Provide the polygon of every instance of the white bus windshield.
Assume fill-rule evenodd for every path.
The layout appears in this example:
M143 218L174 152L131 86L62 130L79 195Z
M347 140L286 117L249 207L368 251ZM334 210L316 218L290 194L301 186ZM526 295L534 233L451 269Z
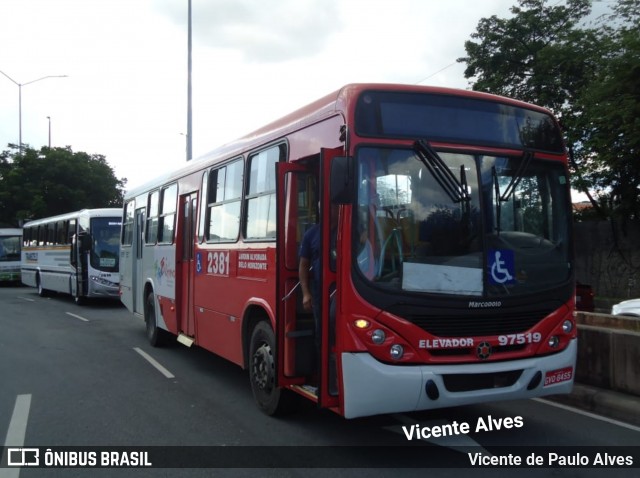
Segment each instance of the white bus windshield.
M121 223L121 218L105 217L91 218L91 233L92 239L91 262L91 266L96 269L105 272L118 272L119 260L119 250Z
M0 235L0 262L21 261L21 244L22 240L21 236L10 236Z

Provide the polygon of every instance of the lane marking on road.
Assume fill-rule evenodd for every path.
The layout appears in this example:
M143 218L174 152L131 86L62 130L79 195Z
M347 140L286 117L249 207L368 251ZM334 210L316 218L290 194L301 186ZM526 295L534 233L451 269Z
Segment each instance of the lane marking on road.
M466 434L461 434L438 437L422 438L418 438L423 441L464 453L471 452L480 452L484 455L489 456L493 455L485 449L477 442L471 438ZM435 426L441 426L451 424L449 421L443 419L431 420L417 424L415 420L404 414L392 414L392 417L404 425L419 425L420 428L427 427L431 428ZM398 430L397 427L385 427L385 428L404 435L406 434L402 429Z
M74 314L70 312L66 312L66 314L70 316L80 320L82 321L89 322L89 319L87 319L78 315Z
M23 394L17 396L4 444L4 452L1 461L2 466L6 466L8 462L8 451L7 447L22 447L25 441L26 431L31 403L32 394ZM18 478L20 473L20 468L0 468L0 478Z
M533 400L568 411L612 424L629 429L633 431L640 432L640 427L627 423L613 419L607 417L583 410L566 405L540 398L535 398L531 400Z
M35 302L35 299L33 299L21 296L16 296L16 298L26 301L33 302Z
M161 373L167 378L175 378L175 376L163 366L152 357L148 354L139 348L134 346L134 350L139 354L146 360Z

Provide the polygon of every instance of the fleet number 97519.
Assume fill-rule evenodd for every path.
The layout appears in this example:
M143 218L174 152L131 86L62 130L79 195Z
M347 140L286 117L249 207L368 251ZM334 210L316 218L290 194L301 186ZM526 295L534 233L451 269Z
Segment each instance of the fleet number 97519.
M541 333L536 332L534 333L518 334L514 334L502 335L498 337L499 345L504 346L506 345L539 343L542 339Z

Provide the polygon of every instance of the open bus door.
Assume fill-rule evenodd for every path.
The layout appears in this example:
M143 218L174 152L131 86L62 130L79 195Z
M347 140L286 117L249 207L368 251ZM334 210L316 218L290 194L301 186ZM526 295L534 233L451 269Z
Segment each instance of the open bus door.
M280 386L301 386L305 384L320 385L315 395L321 407L338 407L338 393L336 384L330 387L330 377L336 383L335 362L331 353L333 328L330 324L330 307L331 295L336 283L335 265L331 261L331 242L332 228L329 214L321 215L322 231L322 289L322 318L320 356L317 356L313 314L303 311L298 277L299 245L307 229L315 224L318 201L322 211L331 211L328 194L322 193L318 199L318 191L323 191L322 178L329 173L330 159L344 151L340 148L336 150L323 150L318 170L312 170L299 164L277 163L277 190L279 202L277 233L277 306L276 335L278 355L278 382Z
M276 338L278 354L278 382L280 386L305 384L305 378L314 372L315 360L314 339L313 335L314 327L313 316L302 311L299 288L298 271L298 254L299 246L305 231L315 223L315 218L311 211L315 210L315 205L309 203L314 200L316 193L312 191L316 181L315 175L310 169L298 164L281 162L276 164L277 170L277 193L279 206L277 216L277 273Z
M340 380L338 371L337 356L335 352L336 340L336 318L339 288L340 288L338 270L337 242L340 238L339 217L340 209L331 199L329 186L334 158L344 153L344 148L321 149L320 178L320 201L322 231L322 281L321 298L322 302L321 341L320 405L324 407L337 407L339 403Z

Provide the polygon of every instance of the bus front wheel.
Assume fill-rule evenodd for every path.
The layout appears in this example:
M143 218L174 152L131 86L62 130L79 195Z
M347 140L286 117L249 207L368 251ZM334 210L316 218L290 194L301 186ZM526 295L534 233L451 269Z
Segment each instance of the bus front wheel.
M272 329L267 322L261 321L254 328L250 339L249 370L251 387L256 403L261 410L268 415L277 415L285 412L288 407L286 403L288 398L287 393L276 385L277 372L276 365L276 358L275 337Z

